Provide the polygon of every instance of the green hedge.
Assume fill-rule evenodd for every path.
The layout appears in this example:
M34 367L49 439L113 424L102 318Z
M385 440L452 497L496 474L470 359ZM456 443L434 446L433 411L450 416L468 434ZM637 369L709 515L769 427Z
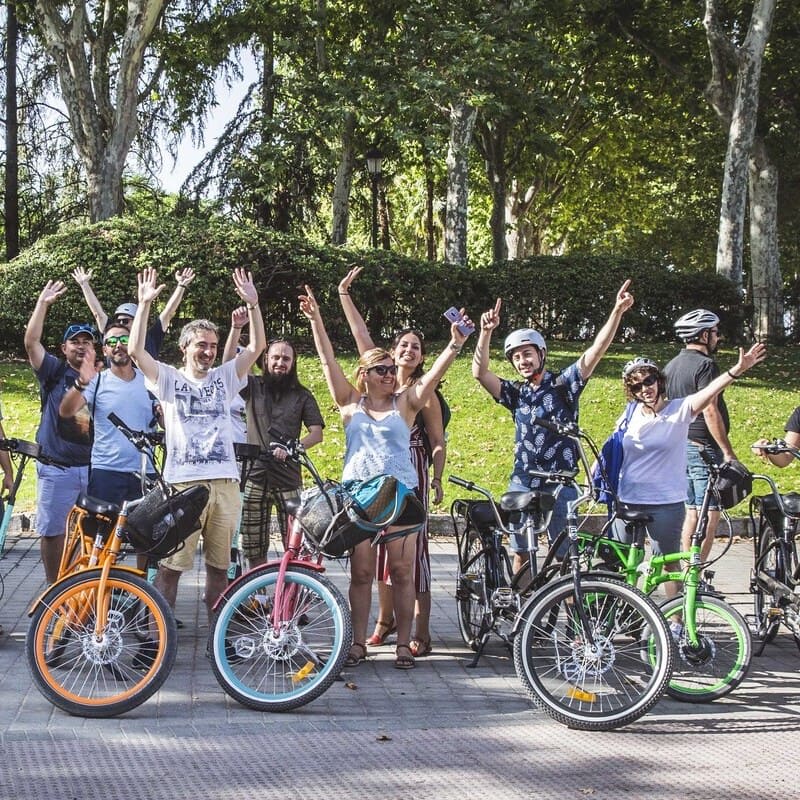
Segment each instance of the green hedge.
M626 317L622 338L634 341L672 339L672 321L685 309L701 306L722 310L727 334L735 341L742 327L737 296L730 284L713 273L681 273L660 265L604 256L538 257L469 269L411 259L385 250L351 251L341 248L312 246L306 241L215 217L188 217L167 214L157 218L122 217L89 226L73 227L42 239L10 263L2 265L3 279L0 291L0 336L10 354L21 354L23 330L39 292L48 279L63 279L72 289L51 308L46 327L46 344L55 345L66 324L89 317L82 295L70 274L77 265L94 271L93 287L108 312L121 302L135 300L136 271L152 265L168 285L164 299L174 286L173 273L190 265L198 273L173 324L202 315L225 325L237 301L229 275L236 266L253 270L262 300L269 335L283 334L309 345L308 326L298 311L297 297L306 282L313 286L323 308L333 340L350 342L338 311L337 284L352 263L367 266L352 291L373 332L387 338L392 331L409 324L420 328L432 339L444 338L447 328L440 314L450 305L467 307L475 319L499 297L504 298L502 331L531 324L550 338L573 340L591 338L607 316L621 282L630 276L637 304Z

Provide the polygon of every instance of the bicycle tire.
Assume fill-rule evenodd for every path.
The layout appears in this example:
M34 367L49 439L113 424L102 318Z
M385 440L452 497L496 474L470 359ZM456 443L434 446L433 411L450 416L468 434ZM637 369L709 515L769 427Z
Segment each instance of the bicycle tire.
M215 677L224 691L243 705L256 710L277 712L295 709L319 697L331 686L341 671L352 643L352 624L349 608L342 594L330 580L311 569L291 564L285 575L285 589L292 605L288 621L274 628L271 618L279 570L276 564L255 569L247 579L236 585L217 607L212 625L209 643Z
M100 643L95 637L96 600L100 579L99 570L78 573L53 587L44 597L34 612L26 641L26 651L32 678L38 689L51 703L72 715L94 718L112 717L129 711L147 700L163 685L174 663L177 646L177 629L172 611L161 594L143 579L124 571L111 569L106 586L109 607L106 631ZM126 609L138 602L146 605L152 621L152 638L144 646L134 634ZM62 630L57 643L51 641L55 629ZM52 653L56 643L59 649L57 657Z
M758 548L756 553L755 572L753 578L754 634L759 641L766 643L772 642L777 635L780 625L780 618L769 614L775 603L774 592L760 585L757 574L761 570L777 581L785 582L787 571L780 541L769 522L765 523L757 540Z
M581 579L585 608L599 653L591 654L588 644L581 644L582 631L574 611L574 587L571 575L546 585L522 609L514 643L514 665L526 692L535 705L554 719L570 728L584 730L611 730L635 721L656 704L667 686L672 670L673 648L667 625L655 604L637 589L611 577L591 575Z
M482 537L477 530L471 529L465 534L459 555L459 570L457 575L456 590L457 614L459 630L463 641L472 651L477 651L484 636L491 625L492 612L489 606L490 589L488 584L489 572L487 562L489 549L484 547Z
M726 695L737 687L744 679L749 669L753 651L749 627L740 613L726 602L710 595L698 595L695 604L695 621L699 639L697 648L693 648L683 635L673 635L676 651L671 679L667 687L667 693L676 700L692 703L710 702ZM683 597L674 597L660 604L661 611L668 623L674 622L685 629Z

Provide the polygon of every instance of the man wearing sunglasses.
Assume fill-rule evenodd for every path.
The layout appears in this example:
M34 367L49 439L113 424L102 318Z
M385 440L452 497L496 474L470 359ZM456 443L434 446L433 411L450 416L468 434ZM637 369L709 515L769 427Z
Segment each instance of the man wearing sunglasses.
M98 374L88 358L83 361L73 385L65 394L60 404L59 415L68 419L83 409L88 409L94 421L94 438L91 454L91 467L88 485L88 495L117 504L140 497L142 493L140 473L142 466L140 453L107 417L114 412L134 431L153 431L156 425L155 398L146 390L142 373L136 370L128 353L129 329L112 321L107 326L103 334L103 354L109 367ZM145 469L147 473L153 473L153 465L150 461Z
M62 281L48 281L39 296L25 330L24 343L30 364L39 382L41 402L41 418L35 439L48 455L69 466L64 469L37 463L37 490L36 529L40 536L41 554L47 582L51 583L56 579L64 542L66 518L78 495L87 490L91 444L66 440L59 429L59 406L64 395L74 384L84 363L88 362L93 372L95 356L95 331L92 325L85 323L73 323L66 328L62 337L61 350L63 360L47 352L41 341L48 309L68 290ZM89 430L88 413L78 420Z
M721 373L714 356L720 340L718 316L709 310L699 308L682 315L674 324L676 335L686 345L664 368L667 397L674 398L688 396L707 386ZM718 463L736 459L729 437L730 421L723 394L721 392L690 425L687 446L687 489L686 510L681 537L683 550L688 550L692 533L696 527L698 514L709 478L709 467L699 454L703 449ZM712 548L720 514L716 498L712 498L709 509L707 533L702 546L701 558L705 559Z
M195 276L194 269L186 268L175 272L177 284L159 316L146 332L145 349L156 359L160 352L166 332L188 288ZM80 287L88 306L96 321L98 330L104 330L110 320L129 329L136 314L137 307L135 303L126 302L118 306L110 319L106 313L91 286L92 271L78 267L71 274Z

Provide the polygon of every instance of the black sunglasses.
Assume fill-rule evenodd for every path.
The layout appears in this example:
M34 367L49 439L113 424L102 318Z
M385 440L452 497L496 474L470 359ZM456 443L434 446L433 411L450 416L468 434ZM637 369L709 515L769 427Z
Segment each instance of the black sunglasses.
M377 365L372 367L368 368L367 372L374 371L381 377L385 377L387 375L397 375L397 365Z
M650 387L658 381L658 374L651 374L640 382L630 385L629 388L632 394L637 394L645 387Z

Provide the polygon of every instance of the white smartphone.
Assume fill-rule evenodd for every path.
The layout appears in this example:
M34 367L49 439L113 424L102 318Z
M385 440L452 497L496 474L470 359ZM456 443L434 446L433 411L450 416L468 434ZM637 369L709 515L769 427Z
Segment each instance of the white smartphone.
M456 307L451 307L444 312L443 311L443 316L452 323L456 323L459 331L466 336L472 335L476 327L471 323L467 323L463 322L463 317Z

